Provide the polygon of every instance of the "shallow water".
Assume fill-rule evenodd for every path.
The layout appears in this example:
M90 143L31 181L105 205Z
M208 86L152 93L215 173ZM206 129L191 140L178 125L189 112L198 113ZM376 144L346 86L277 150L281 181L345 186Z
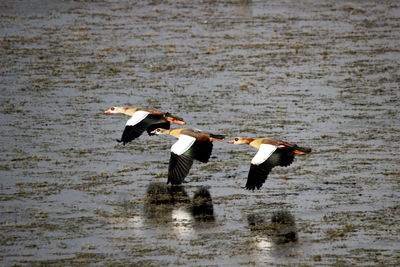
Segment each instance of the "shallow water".
M400 6L397 1L170 1L89 1L0 1L1 45L1 111L0 265L80 264L185 265L368 265L396 266L400 264L400 180L399 139L400 73L399 68ZM254 148L218 142L214 144L213 157L207 165L195 162L184 186L186 200L148 207L147 187L154 182L166 182L170 146L176 141L167 136L143 136L124 147L114 141L121 135L127 116L105 115L103 110L116 106L147 106L182 116L190 126L234 137L273 137L312 147L315 153L297 157L290 167L273 169L261 190L250 192L243 189ZM294 215L298 237L296 242L280 244L263 231L252 231L246 220L250 214L262 215L268 220L276 210L287 210ZM190 201L197 189L207 185L212 197L214 221L197 221L189 211Z

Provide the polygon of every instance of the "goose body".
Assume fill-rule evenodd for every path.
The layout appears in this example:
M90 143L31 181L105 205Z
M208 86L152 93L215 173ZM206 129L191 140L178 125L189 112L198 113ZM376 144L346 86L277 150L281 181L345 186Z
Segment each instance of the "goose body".
M252 160L245 189L252 190L261 188L271 170L276 166L281 166L285 167L290 165L293 161L296 154L306 154L311 153L311 149L300 147L293 143L267 138L261 138L257 139L236 137L228 143L237 144L247 144L258 149L258 151Z
M152 109L140 107L135 108L119 107L112 107L107 110L104 113L108 114L119 113L125 114L131 116L131 117L126 123L121 139L117 139L118 142L122 142L124 145L129 142L137 138L146 130L150 136L153 130L157 128L163 128L170 129L170 123L183 124L187 123L183 119L176 116L174 116L169 113L165 113Z
M172 145L168 171L168 179L167 183L171 183L173 185L178 185L182 183L189 172L194 160L197 160L204 163L207 163L211 155L213 146L212 141L223 140L226 138L222 135L217 135L207 132L188 128L170 129L172 130L159 128L151 132L154 134L169 134L179 139Z

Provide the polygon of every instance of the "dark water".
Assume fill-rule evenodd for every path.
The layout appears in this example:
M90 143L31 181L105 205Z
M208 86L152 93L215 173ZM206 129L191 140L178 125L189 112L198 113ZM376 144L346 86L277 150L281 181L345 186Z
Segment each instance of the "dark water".
M0 1L1 101L0 265L80 264L187 265L366 265L396 266L400 264L400 160L399 91L400 73L400 3L394 1L139 1ZM261 190L250 192L243 189L251 159L256 152L252 147L234 146L221 141L214 144L213 157L208 164L195 163L179 198L156 204L149 202L148 187L155 182L166 182L170 146L176 141L167 136L144 136L124 147L116 143L128 117L102 114L111 106L147 106L182 116L190 126L234 137L273 137L313 148L314 154L297 157L291 167L274 169ZM268 222L273 213L280 210L290 211L296 221L296 242L279 242L267 231L253 231L248 224L248 216L258 216ZM212 198L213 220L197 220L191 212L191 200L200 186L207 186Z

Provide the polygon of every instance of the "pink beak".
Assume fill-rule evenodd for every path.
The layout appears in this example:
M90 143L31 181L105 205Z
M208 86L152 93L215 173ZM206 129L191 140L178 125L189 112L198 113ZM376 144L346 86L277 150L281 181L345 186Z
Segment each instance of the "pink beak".
M107 114L112 113L110 112L112 111L108 110L103 113Z
M234 142L234 140L230 140L229 142L228 140L228 143L233 144Z

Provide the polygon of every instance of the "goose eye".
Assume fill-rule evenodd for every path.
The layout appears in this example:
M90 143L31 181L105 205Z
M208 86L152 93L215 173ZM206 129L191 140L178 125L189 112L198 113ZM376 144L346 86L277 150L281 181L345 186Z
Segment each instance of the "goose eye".
M116 108L112 107L111 110L114 111L115 109Z
M237 141L240 139L236 138L233 140Z

